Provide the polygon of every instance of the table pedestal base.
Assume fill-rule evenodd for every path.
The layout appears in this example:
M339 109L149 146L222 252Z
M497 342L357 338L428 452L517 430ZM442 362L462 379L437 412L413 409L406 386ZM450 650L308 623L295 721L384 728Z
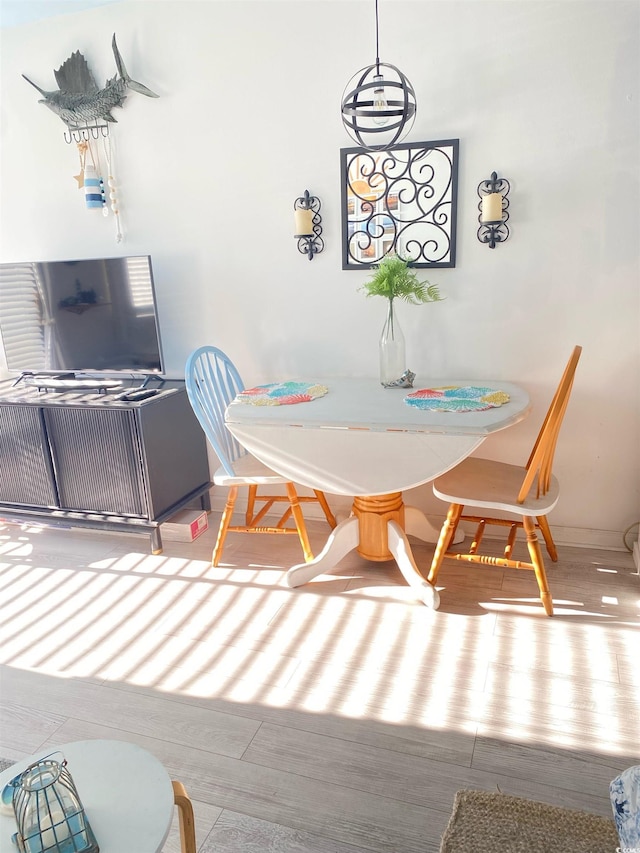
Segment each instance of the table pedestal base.
M436 542L439 534L421 511L414 507L404 507L401 492L386 495L355 497L353 507L353 515L338 524L329 537L321 553L311 562L294 566L287 572L287 583L289 587L301 586L319 575L331 570L347 554L355 548L366 559L376 561L395 560L405 580L414 589L419 600L433 609L439 609L439 596L436 590L420 573L413 557L407 534L413 535L426 541Z

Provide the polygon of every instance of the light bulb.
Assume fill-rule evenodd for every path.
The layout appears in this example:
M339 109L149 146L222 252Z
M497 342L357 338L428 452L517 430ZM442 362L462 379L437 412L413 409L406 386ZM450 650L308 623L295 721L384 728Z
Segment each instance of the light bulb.
M372 78L380 85L374 89L373 100L373 109L376 114L373 118L373 122L379 126L383 126L388 123L389 117L386 115L378 115L378 113L388 110L388 105L385 96L382 75L377 74Z

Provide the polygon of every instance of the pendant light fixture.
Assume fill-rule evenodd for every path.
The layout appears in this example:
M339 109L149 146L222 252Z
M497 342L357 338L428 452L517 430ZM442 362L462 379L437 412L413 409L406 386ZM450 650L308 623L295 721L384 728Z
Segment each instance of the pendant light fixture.
M410 130L414 122L417 108L413 86L396 66L379 61L378 20L378 0L375 0L376 56L375 63L360 70L351 79L345 89L342 100L342 120L349 135L362 147L368 150L385 150L398 143Z

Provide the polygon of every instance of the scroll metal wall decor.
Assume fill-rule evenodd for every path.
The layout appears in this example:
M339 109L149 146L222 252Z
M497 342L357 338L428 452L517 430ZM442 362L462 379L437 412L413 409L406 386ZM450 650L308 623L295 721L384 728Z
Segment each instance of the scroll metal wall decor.
M411 262L411 266L417 268L446 268L455 266L459 139L441 141L400 144L379 152L357 148L341 149L342 227L342 269L367 269L379 263L386 254L395 253Z

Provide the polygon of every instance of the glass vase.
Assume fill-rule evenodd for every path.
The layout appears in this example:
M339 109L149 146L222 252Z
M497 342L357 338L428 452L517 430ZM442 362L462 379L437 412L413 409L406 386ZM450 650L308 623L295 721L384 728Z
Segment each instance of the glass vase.
M399 379L406 370L405 339L394 309L393 299L389 300L387 317L382 332L379 343L380 375L380 381L383 385Z

